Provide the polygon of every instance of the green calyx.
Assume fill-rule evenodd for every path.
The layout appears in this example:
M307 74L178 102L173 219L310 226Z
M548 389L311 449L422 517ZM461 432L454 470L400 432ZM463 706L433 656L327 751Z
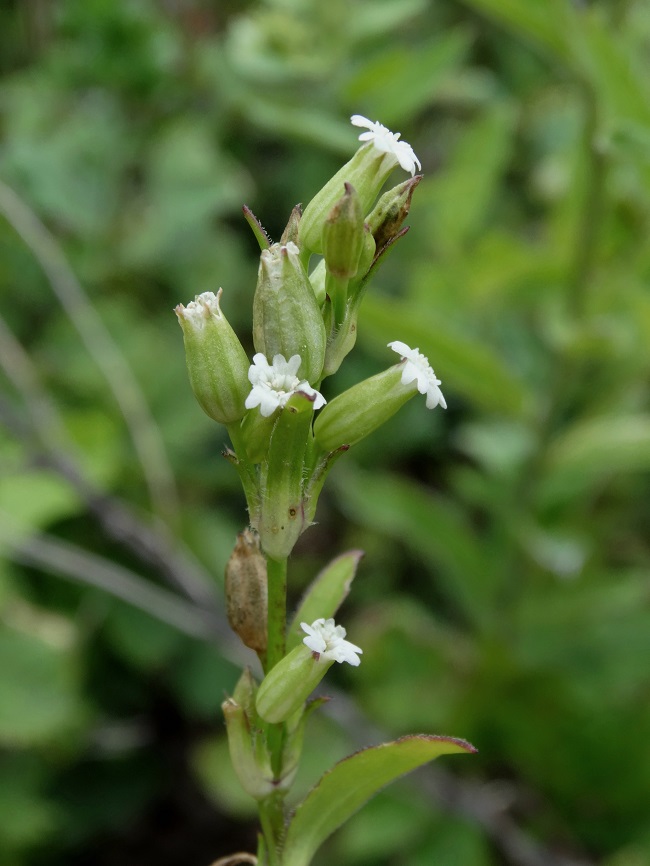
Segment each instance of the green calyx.
M181 304L176 307L175 311L183 332L187 367L191 385L198 402L204 411L218 423L230 424L241 419L246 411L244 403L250 388L248 378L249 360L238 338L220 309L221 288L218 293L206 292L199 295L186 307Z
M266 460L262 463L261 492L259 510L251 518L259 534L261 545L265 554L275 560L281 560L288 557L301 533L308 527L304 489L305 463L307 444L311 436L310 428L313 416L313 406L311 398L301 392L297 392L280 412L271 434Z
M317 655L301 643L280 661L267 675L258 689L256 700L256 708L258 713L265 721L273 723L283 722L299 710L334 662Z
M359 148L351 159L327 182L306 207L299 225L299 235L301 248L306 247L310 253L323 253L322 233L325 222L344 192L344 183L352 185L357 192L362 213L368 213L388 176L398 162L392 155L378 151L373 144L366 144Z
M279 353L287 359L298 353L302 361L301 374L311 383L320 380L324 361L326 340L325 328L320 309L308 276L300 259L299 249L291 240L284 244L275 244L261 252L258 281L253 304L253 338L256 351L271 359Z
M352 446L374 431L396 413L401 406L417 393L417 383L402 384L401 379L403 364L398 364L359 383L341 394L324 407L314 425L314 437L317 445L325 452L332 452L344 445Z

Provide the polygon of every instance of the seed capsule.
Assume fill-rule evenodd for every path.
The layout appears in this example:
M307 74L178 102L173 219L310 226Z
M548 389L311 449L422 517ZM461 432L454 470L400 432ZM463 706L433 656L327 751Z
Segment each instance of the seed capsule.
M266 561L260 550L259 537L255 531L246 529L238 535L235 547L227 564L225 574L225 590L228 620L232 628L246 646L261 654L266 653L267 639L267 578Z

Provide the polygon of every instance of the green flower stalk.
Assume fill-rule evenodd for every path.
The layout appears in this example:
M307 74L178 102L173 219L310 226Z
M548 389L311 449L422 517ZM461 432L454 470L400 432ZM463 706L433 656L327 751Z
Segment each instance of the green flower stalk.
M199 295L186 307L181 304L176 307L175 311L183 332L188 372L192 388L201 408L214 420L226 425L241 419L245 413L245 400L248 392L247 379L249 364L248 358L238 338L220 309L221 288L218 293L206 292Z

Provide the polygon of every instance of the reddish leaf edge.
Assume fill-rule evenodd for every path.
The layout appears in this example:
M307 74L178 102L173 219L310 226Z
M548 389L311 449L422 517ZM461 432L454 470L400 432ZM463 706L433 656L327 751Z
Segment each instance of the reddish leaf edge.
M477 748L467 741L461 738L454 737L443 735L419 734L408 734L387 742L363 747L351 753L338 761L328 770L324 773L318 781L303 798L303 802L308 798L310 793L319 787L324 778L333 772L338 765L345 762L359 754L371 750L375 750L402 742L407 741L420 740L440 742L446 742L457 746L463 751L469 754L475 754L479 752ZM292 818L302 803L298 803L291 813Z

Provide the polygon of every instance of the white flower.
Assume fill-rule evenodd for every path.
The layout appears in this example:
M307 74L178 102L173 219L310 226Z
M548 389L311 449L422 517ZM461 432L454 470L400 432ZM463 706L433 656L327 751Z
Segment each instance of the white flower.
M268 418L278 407L284 407L288 401L295 393L300 392L313 399L313 409L319 409L327 402L320 393L311 387L306 380L300 380L296 375L301 363L300 355L294 355L287 361L282 354L276 354L273 359L273 364L269 365L263 353L257 353L253 359L254 364L249 367L248 377L253 387L245 402L245 408L250 409L259 406L261 415Z
M324 659L341 663L346 662L356 667L361 663L358 654L362 654L362 649L345 640L346 632L345 628L335 625L334 619L319 618L310 625L301 622L301 627L308 636L303 639L303 643L313 652L317 653Z
M205 292L196 296L194 301L190 302L186 307L181 304L176 309L177 315L190 323L198 330L202 329L211 316L222 318L223 315L220 309L220 300L222 293L221 287L216 295L212 292Z
M400 355L405 362L401 380L402 384L409 384L416 380L419 393L427 395L426 404L427 408L432 409L439 405L446 409L447 405L443 395L439 388L441 381L437 379L433 370L430 365L427 357L420 353L418 348L412 349L401 341L393 341L387 345Z
M359 135L359 141L372 141L374 147L381 152L392 154L403 169L407 171L413 176L416 169L421 169L421 163L408 143L400 140L401 133L394 133L379 122L373 122L363 116L356 114L351 117L351 123L358 127L366 128L370 130Z

